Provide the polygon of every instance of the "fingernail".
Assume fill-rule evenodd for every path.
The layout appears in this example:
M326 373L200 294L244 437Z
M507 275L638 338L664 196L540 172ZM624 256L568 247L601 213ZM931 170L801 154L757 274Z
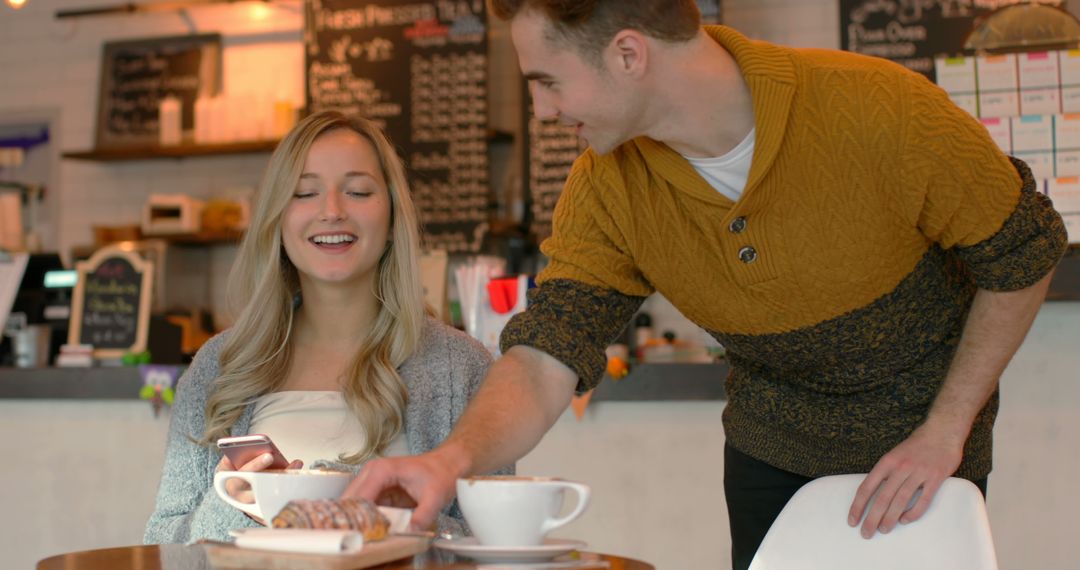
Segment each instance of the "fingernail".
M850 527L851 526L855 526L856 522L855 518L854 516L849 514L847 521Z
M878 530L883 534L887 534L890 532L891 528L889 527L882 527Z
M270 465L268 464L272 463L273 459L272 455L268 453L266 453L260 456L260 462L265 465Z
M873 532L865 529L861 531L861 534L863 538L868 539L872 537Z

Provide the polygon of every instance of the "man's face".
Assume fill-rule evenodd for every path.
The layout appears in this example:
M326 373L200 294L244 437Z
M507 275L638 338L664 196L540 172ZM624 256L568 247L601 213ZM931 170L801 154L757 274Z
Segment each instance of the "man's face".
M602 70L593 62L585 60L573 47L546 39L545 34L551 24L543 15L533 10L525 9L511 20L511 33L522 71L529 83L536 117L542 120L556 120L562 124L576 127L577 134L588 142L597 153L605 154L632 137L632 125L626 110L627 94L607 68L607 63L602 63Z

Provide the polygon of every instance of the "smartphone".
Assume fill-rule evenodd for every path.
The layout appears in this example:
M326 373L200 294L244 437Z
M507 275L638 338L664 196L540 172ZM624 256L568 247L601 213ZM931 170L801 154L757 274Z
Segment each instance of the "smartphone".
M217 445L224 455L228 457L237 470L263 453L272 453L273 461L266 469L286 469L290 463L266 434L253 434L251 435L220 438L217 442Z

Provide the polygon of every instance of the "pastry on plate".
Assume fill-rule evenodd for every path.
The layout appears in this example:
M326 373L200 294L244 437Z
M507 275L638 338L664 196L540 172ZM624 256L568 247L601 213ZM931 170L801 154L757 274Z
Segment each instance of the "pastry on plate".
M349 499L318 499L290 501L272 520L272 528L337 529L349 529L359 531L366 541L376 541L385 538L389 531L390 522L373 503L360 498Z

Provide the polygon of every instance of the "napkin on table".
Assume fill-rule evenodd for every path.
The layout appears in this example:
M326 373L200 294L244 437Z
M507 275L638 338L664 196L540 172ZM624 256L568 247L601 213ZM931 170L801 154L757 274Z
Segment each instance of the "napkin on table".
M236 534L235 546L242 548L315 554L342 554L360 552L364 543L362 534L353 530L321 529L294 529L252 528Z

